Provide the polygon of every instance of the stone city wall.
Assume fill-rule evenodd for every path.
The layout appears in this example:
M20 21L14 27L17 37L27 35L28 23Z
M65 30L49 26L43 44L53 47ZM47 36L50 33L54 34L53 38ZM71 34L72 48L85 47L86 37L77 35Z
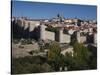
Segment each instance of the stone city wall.
M53 40L54 42L55 38L55 33L54 32L46 31L45 32L45 39Z

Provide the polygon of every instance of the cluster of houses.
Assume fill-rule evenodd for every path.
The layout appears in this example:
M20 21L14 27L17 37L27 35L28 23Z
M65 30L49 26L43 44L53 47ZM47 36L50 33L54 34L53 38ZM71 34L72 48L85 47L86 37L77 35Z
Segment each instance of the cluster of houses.
M76 38L79 43L95 43L96 45L97 41L97 24L96 20L87 20L89 21L81 20L76 18L72 19L68 19L67 17L67 19L63 17L58 14L57 16L51 19L28 19L25 17L12 17L12 22L14 21L18 23L18 25L19 25L24 28L24 30L28 28L29 28L29 32L33 31L36 27L40 26L40 30L39 39L46 40L50 40L57 41L61 43L70 43L71 41L71 36L74 34L76 34ZM48 31L45 29L49 27L56 28L58 29L58 33L53 32L49 31ZM68 31L67 32L65 35L64 30Z

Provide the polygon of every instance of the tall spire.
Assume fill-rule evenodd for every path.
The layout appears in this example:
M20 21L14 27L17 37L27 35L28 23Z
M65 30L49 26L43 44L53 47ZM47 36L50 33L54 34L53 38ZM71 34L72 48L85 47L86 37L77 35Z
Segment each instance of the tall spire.
M60 16L59 12L57 15L58 19Z

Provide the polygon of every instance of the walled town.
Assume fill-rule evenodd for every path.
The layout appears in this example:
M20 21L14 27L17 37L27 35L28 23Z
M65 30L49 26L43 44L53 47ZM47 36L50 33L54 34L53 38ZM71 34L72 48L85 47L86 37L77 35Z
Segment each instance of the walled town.
M12 31L12 58L23 58L28 56L32 56L36 57L39 56L46 59L45 60L45 61L47 60L49 61L48 65L47 62L44 64L46 67L49 66L49 68L43 71L44 72L59 71L76 70L94 69L96 69L96 65L95 64L92 68L93 63L91 61L92 55L93 53L96 58L96 54L95 54L97 50L97 21L95 20L82 20L78 18L64 18L62 15L58 14L54 17L49 19L32 19L25 17L12 17L11 19L12 27L11 25ZM51 63L50 65L50 61L55 62L55 59L57 63L53 65L56 65L54 68L52 64ZM88 50L92 50L89 54L85 55L84 52L85 54ZM74 60L69 60L72 59L74 58L78 61L75 64ZM80 62L82 61L85 65L77 63ZM89 63L85 62L85 59L87 62L87 60L90 61ZM77 64L79 64L79 67L76 67ZM95 59L92 60L95 61L97 60ZM91 64L91 66L86 64ZM63 62L67 62L68 63L63 63ZM59 50L60 48L60 52L59 54ZM85 57L89 57L89 59L87 58ZM67 58L64 57L68 56ZM83 58L84 60L84 61L82 60ZM82 49L82 54L81 51ZM80 54L77 53L79 53L80 51ZM43 64L42 67L43 69ZM65 60L63 59L65 58ZM62 64L61 62L62 60ZM93 62L95 63L97 62ZM56 50L53 50L54 49ZM57 57L58 56L60 57ZM49 69L50 68L50 71Z

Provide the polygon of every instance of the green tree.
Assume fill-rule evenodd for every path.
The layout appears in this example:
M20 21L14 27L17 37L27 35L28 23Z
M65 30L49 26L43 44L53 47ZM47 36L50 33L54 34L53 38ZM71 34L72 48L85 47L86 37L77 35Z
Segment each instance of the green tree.
M21 74L34 73L48 72L49 72L53 71L50 65L46 62L46 58L38 56L26 56L28 57L18 58L13 58L12 61L12 74Z
M84 69L89 69L88 61L91 54L91 53L88 49L88 48L84 46L84 45L77 42L73 45L74 51L74 57L73 57L78 64L77 69L81 69L79 70Z
M61 49L59 43L55 42L52 42L49 47L48 56L49 61L50 60L54 60L52 61L56 60L56 58L60 55L61 51Z
M61 59L61 55L62 57L61 53L61 49L59 43L55 42L52 42L49 47L48 55L48 59L50 62L51 60L54 66L56 71L59 71L59 68L62 60Z
M87 47L84 46L84 45L77 42L76 42L73 47L74 49L74 57L78 58L80 60L85 59L83 60L87 60L89 58L90 54L90 53Z
M97 69L97 47L90 45L88 45L88 48L91 53L91 55L88 61L89 67L91 69Z

